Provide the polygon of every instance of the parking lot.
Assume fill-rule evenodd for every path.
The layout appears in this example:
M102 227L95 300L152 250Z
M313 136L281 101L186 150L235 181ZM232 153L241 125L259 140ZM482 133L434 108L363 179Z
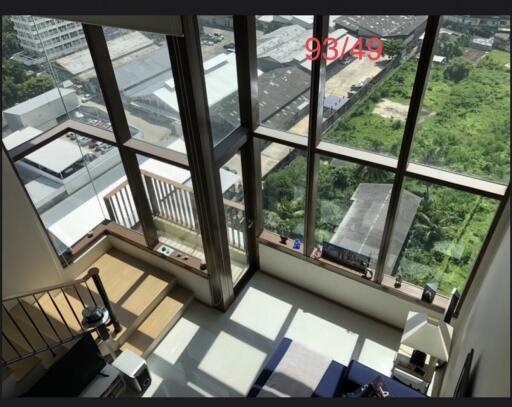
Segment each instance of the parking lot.
M206 61L214 57L215 56L226 52L225 45L232 43L234 43L234 33L231 31L212 27L204 26L204 31L206 35L209 33L212 34L219 34L224 37L222 40L216 43L209 45L203 43L201 47L203 55L203 60ZM207 36L201 36L201 41L212 42L214 41L208 41Z

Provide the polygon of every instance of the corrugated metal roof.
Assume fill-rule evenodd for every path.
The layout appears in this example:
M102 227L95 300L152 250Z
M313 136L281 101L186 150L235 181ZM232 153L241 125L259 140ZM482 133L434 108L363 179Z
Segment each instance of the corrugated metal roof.
M392 184L360 183L351 198L352 204L330 241L339 246L371 257L370 267L375 267L378 255L391 192ZM408 191L404 191L400 204L400 215L397 219L393 232L393 237L389 249L387 266L391 271L404 243L415 216L421 199Z
M154 42L138 31L132 31L130 32L107 42L110 56L112 60L114 60L122 56L151 45ZM84 49L56 60L55 63L69 72L70 74L75 75L79 74L93 68L93 62L88 48Z
M415 29L427 20L427 16L399 15L344 15L339 17L335 20L336 24L356 33L359 29L371 32L381 37L396 36L406 36L413 32Z

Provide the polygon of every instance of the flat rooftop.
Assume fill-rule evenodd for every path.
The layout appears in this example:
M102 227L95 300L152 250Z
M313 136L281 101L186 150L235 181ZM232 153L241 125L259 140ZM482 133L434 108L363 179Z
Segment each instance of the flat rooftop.
M47 104L61 99L70 94L75 93L75 90L71 89L61 88L55 88L48 91L37 96L20 103L8 109L4 110L4 113L16 115L22 115L32 111Z
M120 57L151 45L154 42L138 31L132 31L128 33L107 42L110 56L112 60L114 60ZM79 74L93 68L93 64L88 47L84 49L56 60L55 63L73 75Z
M6 149L9 151L22 144L32 139L42 133L42 131L36 128L30 126L19 130L18 130L8 135L2 139Z
M56 173L60 173L75 163L83 158L81 150L77 144L60 138L58 138L42 148L35 151L25 157L33 163L45 168Z

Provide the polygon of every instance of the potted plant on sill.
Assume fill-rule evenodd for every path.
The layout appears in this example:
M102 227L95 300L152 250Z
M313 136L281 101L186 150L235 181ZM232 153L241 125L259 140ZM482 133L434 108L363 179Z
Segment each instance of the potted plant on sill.
M291 224L289 220L280 220L278 224L277 230L280 236L280 243L285 244L287 243L288 237L290 235L291 231Z

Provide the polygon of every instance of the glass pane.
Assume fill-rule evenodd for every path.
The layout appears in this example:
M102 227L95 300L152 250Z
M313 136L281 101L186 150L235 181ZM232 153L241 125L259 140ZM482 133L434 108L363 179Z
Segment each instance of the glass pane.
M462 292L485 237L498 205L498 201L412 179L406 179L397 216L398 222L394 228L390 252L387 258L385 272L394 276L399 273L406 282L422 287L427 283L439 283L439 294L448 295L454 287ZM397 242L406 240L401 250ZM395 246L400 250L393 250Z
M107 202L109 193L126 181L117 148L90 139L70 132L28 155L14 164L33 203L49 233L59 254L64 253L103 221L111 219L111 211ZM137 228L137 219L126 216L126 223L116 216L114 220L127 227ZM118 206L124 217L128 211L124 208L124 202L116 203L114 213L119 213ZM131 197L129 187L125 186L123 192L123 200Z
M370 268L375 269L378 258L382 235L395 174L389 172L325 157L319 157L318 195L315 237L316 244L320 245L325 241L335 245L370 257Z
M40 17L24 16L3 16L2 49L2 104L3 108L2 127L2 137L16 133L11 139L11 143L16 140L16 144L20 144L40 133L53 127L67 118L67 110L76 108L79 103L75 92L65 92L61 95L57 87L45 54L45 48L36 28L36 22L49 20ZM8 149L14 146L5 145Z
M309 93L311 77L311 61L307 60L305 45L308 38L312 36L313 16L268 16L257 16L257 62L259 78L258 83L260 121L263 126L304 136L308 136L309 114Z
M138 139L180 152L186 153L175 87L165 35L153 33L119 29L115 29L104 27L104 31L118 86L128 121L131 127L131 135Z
M306 185L306 156L305 152L283 145L260 140L261 150L261 164L263 192L263 205L264 225L265 229L285 237L303 240L304 236L304 205Z
M112 130L101 91L97 86L90 86L90 83L97 83L96 75L81 24L62 20L31 16L12 16L3 18L8 24L4 28L3 43L12 59L3 59L3 80L4 116L7 127L3 129L3 136L11 135L9 149L28 140L38 134L69 118L109 130Z
M152 211L159 238L160 243L203 262L205 261L202 241L195 203L194 191L189 171L142 155L137 155L139 166L142 174L146 192Z
M207 94L211 123L213 142L215 146L234 130L240 126L240 121L235 47L234 43L233 22L232 16L218 15L198 16L199 29L201 41L201 47Z
M361 16L330 16L331 30L329 36L336 39L337 59L327 62L322 140L351 147L391 156L398 156L409 106L421 45L427 17L400 15L390 16L366 15ZM332 51L327 56L332 59L336 54Z
M248 265L247 258L247 250L246 246L247 238L244 198L244 194L242 172L242 165L240 153L236 153L220 170L221 184L223 193L225 213L231 265L233 283L236 284L247 269Z
M427 114L417 127L412 154L413 161L471 176L507 183L510 175L510 47L503 44L510 44L510 31L498 32L500 25L510 27L510 16L490 16L474 18L466 16L444 16L442 20L429 80L423 103L423 109ZM497 49L501 39L501 49Z

